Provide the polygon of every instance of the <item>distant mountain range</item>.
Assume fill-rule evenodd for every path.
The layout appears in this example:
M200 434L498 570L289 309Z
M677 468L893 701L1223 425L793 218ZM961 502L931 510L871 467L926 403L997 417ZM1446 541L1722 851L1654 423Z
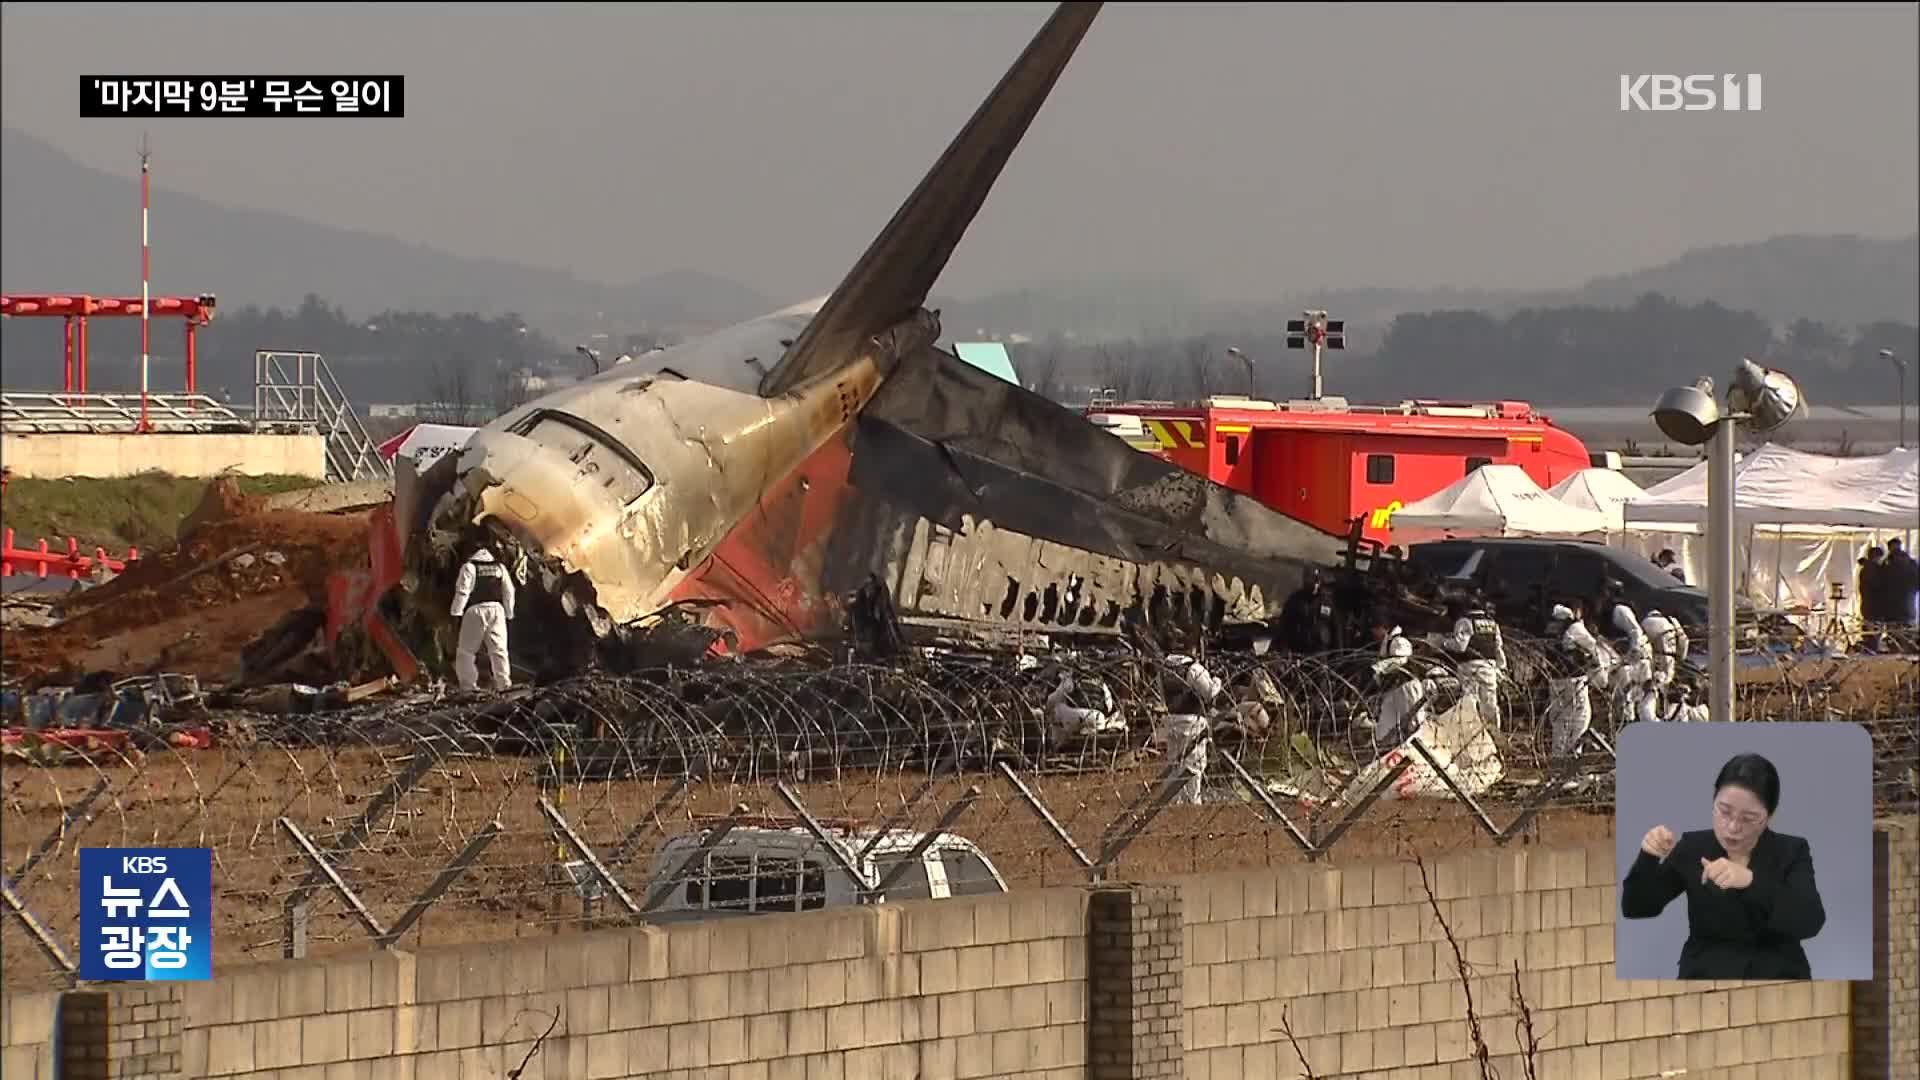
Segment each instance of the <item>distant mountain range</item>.
M296 310L309 292L360 317L391 309L443 314L469 312L491 318L515 312L536 328L563 336L593 323L597 311L617 317L621 330L676 330L728 324L783 306L728 278L691 270L669 271L624 288L583 280L570 274L497 260L453 255L394 238L307 222L288 214L231 208L183 193L165 194L168 234L194 238L157 251L169 289L213 292L227 309L250 305ZM0 235L0 275L8 292L117 291L138 294L138 282L123 269L133 266L128 218L103 210L126 206L137 190L132 180L83 165L45 142L11 128L0 133L0 182L8 211Z
M1920 323L1920 234L1891 239L1854 236L1780 236L1759 242L1693 250L1662 266L1590 281L1576 290L1540 291L1368 288L1294 292L1259 305L1217 303L1161 277L1096 275L969 298L935 297L950 341L986 336L1070 334L1081 340L1270 332L1304 308L1324 308L1349 322L1349 349L1371 351L1400 312L1478 308L1501 316L1526 307L1582 305L1617 308L1650 291L1684 303L1711 302L1752 312L1781 328L1803 317L1845 328L1880 320ZM393 238L308 222L287 214L230 208L182 193L167 193L168 233L196 238L165 252L168 289L215 291L227 309L248 305L294 309L309 293L358 315L393 309L493 317L513 312L562 341L573 340L604 311L617 332L687 333L752 317L783 306L735 280L696 270L675 270L621 288L501 260L456 256ZM42 140L8 129L0 134L0 178L9 212L0 233L0 278L8 291L109 290L103 268L130 265L125 220L99 211L128 200L130 180L80 164Z
M1760 242L1695 249L1666 264L1625 274L1594 278L1578 288L1539 291L1385 287L1295 291L1262 305L1210 303L1170 281L1114 276L1009 290L970 300L948 302L942 320L954 333L1069 333L1083 340L1270 333L1305 309L1325 310L1348 323L1349 349L1371 352L1398 313L1444 310L1479 310L1503 317L1526 308L1573 307L1623 308L1649 292L1686 304L1713 302L1730 309L1752 312L1779 329L1805 318L1839 328L1854 328L1878 321L1920 322L1920 233L1898 239L1843 235L1782 235Z

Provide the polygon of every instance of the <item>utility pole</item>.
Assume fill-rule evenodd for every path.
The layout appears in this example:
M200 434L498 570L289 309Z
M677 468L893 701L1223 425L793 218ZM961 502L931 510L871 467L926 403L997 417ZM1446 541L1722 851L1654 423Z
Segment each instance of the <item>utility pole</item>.
M151 431L148 409L149 383L150 267L150 238L148 224L150 200L150 149L144 131L140 148L142 212L142 295L141 326L142 357L141 368L141 416L139 430L144 433Z
M1292 349L1303 349L1311 342L1312 354L1312 375L1310 400L1317 401L1322 398L1322 376L1321 365L1323 348L1344 350L1344 320L1329 320L1327 311L1303 311L1304 319L1290 320L1287 325L1287 348Z
M1900 448L1906 448L1906 408L1907 402L1905 377L1907 364L1905 358L1897 356L1892 349L1880 349L1879 356L1888 361L1896 368L1899 387L1899 434L1897 443Z
M1240 360L1246 368L1249 380L1248 394L1250 398L1257 398L1258 396L1254 365L1252 359L1237 347L1228 347L1227 354Z

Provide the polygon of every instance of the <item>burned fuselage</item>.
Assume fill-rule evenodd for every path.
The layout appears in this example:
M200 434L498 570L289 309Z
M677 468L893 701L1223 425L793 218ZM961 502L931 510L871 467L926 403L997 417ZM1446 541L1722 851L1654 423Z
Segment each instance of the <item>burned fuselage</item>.
M461 556L461 543L483 535L515 544L599 634L659 610L776 483L851 421L905 354L930 345L938 329L931 317L916 317L869 341L869 347L830 373L785 394L765 399L750 390L767 361L804 329L815 305L803 305L690 344L648 354L646 369L626 363L514 410L475 433L456 460L448 489L433 493L425 558L441 565Z
M947 615L1058 619L1112 623L1117 612L1171 593L1195 613L1235 605L1254 618L1276 604L1307 564L1333 559L1340 540L1132 449L1073 413L1020 388L992 382L938 349L939 318L923 308L928 292L1101 5L1063 3L830 296L614 368L515 410L479 431L458 457L431 468L418 495L399 499L401 528L424 530L424 541L406 544L415 606L429 613L469 540L492 536L530 592L531 609L516 617L515 658L552 672L631 646L634 635L691 622L737 651L837 630L842 596L878 577L910 613L925 606ZM529 652L565 658L543 666Z

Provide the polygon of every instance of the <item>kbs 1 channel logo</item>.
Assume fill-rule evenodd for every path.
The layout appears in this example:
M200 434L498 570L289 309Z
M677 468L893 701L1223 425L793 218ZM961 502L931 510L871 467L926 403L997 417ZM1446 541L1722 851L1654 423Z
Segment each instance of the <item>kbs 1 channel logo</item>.
M1698 112L1706 111L1757 112L1762 110L1763 79L1760 73L1711 75L1701 74L1623 74L1619 76L1619 111Z
M82 848L81 853L81 933L78 978L87 981L169 981L206 980L212 978L211 851L206 848Z

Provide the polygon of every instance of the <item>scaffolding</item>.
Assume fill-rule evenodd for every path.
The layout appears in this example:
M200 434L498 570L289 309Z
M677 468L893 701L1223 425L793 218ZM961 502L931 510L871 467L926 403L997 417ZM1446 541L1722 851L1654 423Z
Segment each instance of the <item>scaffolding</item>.
M334 483L391 478L391 471L323 357L318 353L257 350L254 397L251 409L201 394L149 394L143 399L140 393L0 392L0 428L11 434L208 434L235 433L321 435L325 446L326 479Z
M391 466L381 455L321 353L256 350L253 420L255 431L310 431L325 436L328 479L339 481L392 478Z

